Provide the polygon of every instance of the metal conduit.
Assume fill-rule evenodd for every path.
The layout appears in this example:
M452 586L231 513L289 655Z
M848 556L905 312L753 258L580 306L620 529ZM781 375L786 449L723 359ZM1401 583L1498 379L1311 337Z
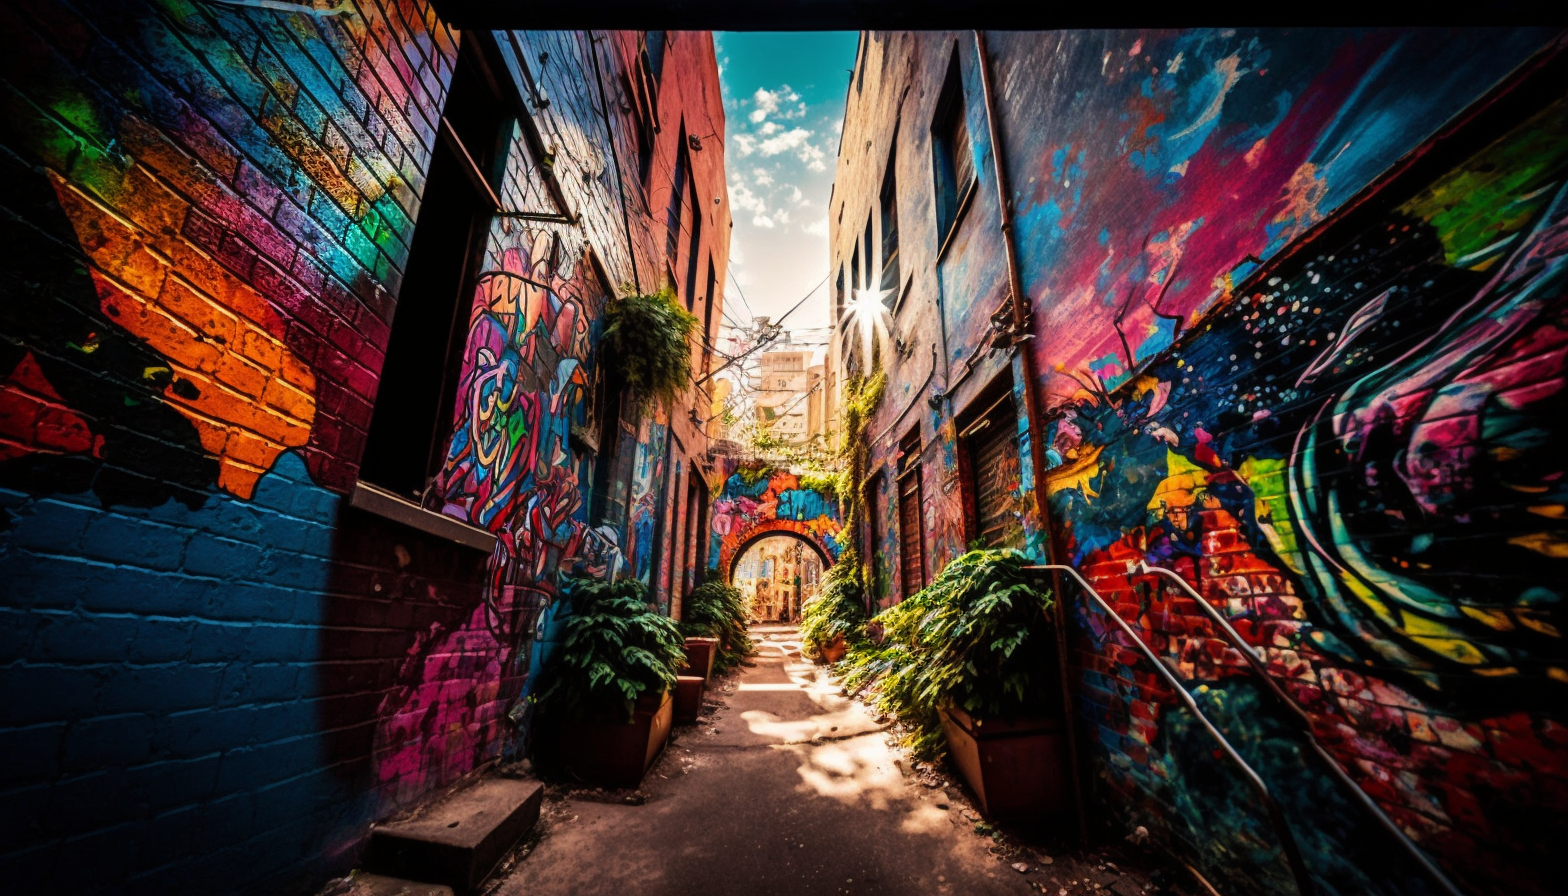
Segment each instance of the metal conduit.
M1274 677L1268 674L1264 659L1255 648L1245 642L1226 618L1180 575L1171 569L1153 566L1140 560L1129 572L1140 575L1159 575L1174 581L1218 627L1226 640L1245 657L1251 670L1262 680L1270 691L1298 719L1302 732L1315 752L1325 760L1337 779L1399 844L1441 890L1451 896L1465 895L1353 779L1317 739L1308 714L1282 687Z
M1053 571L1063 573L1074 579L1085 593L1118 627L1153 666L1185 706L1196 718L1233 764L1237 766L1262 801L1285 854L1300 896L1312 896L1316 891L1306 869L1299 847L1279 805L1260 776L1241 756L1200 708L1182 683L1126 622L1073 567L1059 564L1026 565L1025 570Z

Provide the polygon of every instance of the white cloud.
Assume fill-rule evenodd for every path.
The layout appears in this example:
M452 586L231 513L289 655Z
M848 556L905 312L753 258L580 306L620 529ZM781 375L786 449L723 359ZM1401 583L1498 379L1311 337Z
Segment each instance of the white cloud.
M774 183L774 179L771 173L761 167L753 169L753 182L760 186L767 186Z
M815 236L827 237L829 231L829 225L827 219L816 219L802 228L805 233Z
M790 201L801 205L808 205L810 201L803 201L803 195L798 186L791 185L790 190Z
M744 157L752 155L756 150L756 140L753 136L745 134L736 134L733 139L734 144L740 156Z
M833 131L842 135L844 123L841 117L834 121Z
M780 130L780 126L774 122L764 122L758 130L762 135L767 136L772 135L776 133Z
M767 118L768 112L762 109L756 109L750 113L749 119L754 123L758 123L762 122Z
M810 131L798 127L771 137L758 143L758 148L763 156L772 156L791 151L797 151L804 146L809 146Z
M750 211L760 215L766 212L766 205L765 200L753 193L745 183L732 181L729 186L731 206L746 211Z
M752 222L754 226L770 229L775 227L774 221L768 216L762 214L758 214L753 217Z
M791 217L788 211L780 209L773 212L771 217L779 224L786 224L790 223Z

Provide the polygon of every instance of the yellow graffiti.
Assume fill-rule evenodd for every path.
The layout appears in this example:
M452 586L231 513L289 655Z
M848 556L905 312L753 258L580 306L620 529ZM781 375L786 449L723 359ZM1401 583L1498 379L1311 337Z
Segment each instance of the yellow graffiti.
M1568 558L1568 537L1562 532L1538 532L1509 539L1509 543L1521 546L1551 558L1558 559Z
M1085 498L1098 498L1098 493L1091 487L1091 481L1100 475L1100 468L1098 460L1104 447L1095 447L1083 456L1051 470L1043 478L1048 497L1066 489L1075 489L1081 492Z

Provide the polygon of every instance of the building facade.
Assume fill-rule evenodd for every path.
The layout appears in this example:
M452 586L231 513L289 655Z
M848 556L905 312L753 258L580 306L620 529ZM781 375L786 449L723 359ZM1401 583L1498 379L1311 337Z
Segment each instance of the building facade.
M811 371L811 351L785 347L762 352L758 357L758 372L751 378L750 387L755 394L754 403L755 423L759 430L786 444L798 446L806 443L811 436L809 398L815 385Z
M516 749L527 718L517 710L537 658L531 633L568 574L639 576L669 612L706 558L706 394L695 387L681 406L642 415L623 403L598 347L605 310L624 286L647 293L668 285L707 330L691 347L697 371L711 370L729 242L722 116L711 38L698 33L454 33L424 4L370 1L310 14L259 5L6 3L0 154L5 180L0 289L0 581L4 587L3 865L16 892L305 892L354 864L370 824Z
M1568 652L1563 641L1563 446L1566 182L1563 37L1551 31L1516 29L864 34L852 78L829 220L839 322L831 357L841 376L884 370L888 387L869 425L866 538L876 601L886 607L915 591L968 546L1008 547L1077 569L1188 686L1277 795L1317 888L1325 892L1424 892L1425 875L1360 802L1367 797L1443 874L1474 893L1550 893L1568 805ZM1142 824L1227 892L1290 891L1281 838L1163 682L1067 576L1055 578L1076 708L1073 725L1091 817L1121 833ZM1283 706L1187 595L1136 565L1174 569L1263 656ZM1301 718L1359 792L1340 787L1333 768L1289 734ZM889 329L869 353L854 322L882 318Z

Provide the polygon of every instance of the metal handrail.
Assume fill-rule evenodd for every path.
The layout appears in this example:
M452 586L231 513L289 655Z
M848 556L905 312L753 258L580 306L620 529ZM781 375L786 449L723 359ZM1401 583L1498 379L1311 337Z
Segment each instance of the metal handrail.
M1150 662L1192 714L1196 717L1234 765L1238 766L1263 803L1286 857L1299 893L1303 896L1311 896L1315 890L1297 843L1281 808L1260 776L1240 755L1201 709L1183 684L1126 622L1073 567L1057 564L1042 564L1023 567L1027 570L1049 570L1065 573L1073 578L1083 590L1111 619Z
M1227 619L1178 573L1171 569L1153 566L1140 559L1130 570L1131 574L1163 576L1172 580L1195 601L1202 611L1218 626L1226 640L1245 657L1251 670L1262 679L1270 692L1297 717L1304 735L1315 752L1325 760L1337 779L1380 824L1443 891L1451 896L1466 896L1353 779L1317 739L1310 716L1267 670L1264 659L1255 648L1245 642Z

